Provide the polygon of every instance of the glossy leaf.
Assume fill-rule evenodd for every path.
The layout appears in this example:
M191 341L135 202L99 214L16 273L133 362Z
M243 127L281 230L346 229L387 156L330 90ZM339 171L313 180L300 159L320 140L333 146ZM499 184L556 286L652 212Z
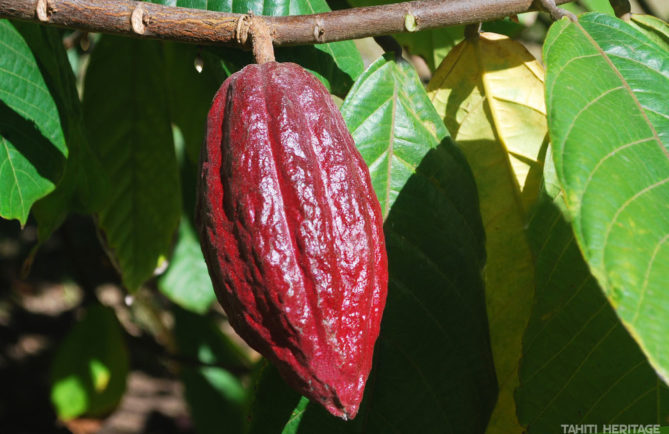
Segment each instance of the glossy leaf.
M577 241L591 270L618 315L663 379L669 382L669 272L669 122L669 108L666 90L669 86L669 54L636 29L620 20L592 12L581 17L577 24L564 19L553 25L546 39L544 54L547 66L546 92L551 139L557 177L565 194L565 200Z
M99 209L102 205L108 187L98 160L91 152L87 140L83 120L83 113L76 85L76 81L63 45L61 31L31 23L17 22L13 24L28 44L38 63L63 120L62 124L68 147L68 155L63 176L55 190L35 204L32 210L38 224L40 242L44 242L63 221L70 212L90 213Z
M211 282L197 236L189 220L183 217L179 227L178 240L166 273L159 278L158 285L159 289L171 300L185 309L201 314L206 312L216 297Z
M551 198L546 195L540 202L529 224L529 237L536 260L536 294L531 316L524 339L519 388L516 394L519 420L530 434L560 433L562 424L599 424L666 424L669 417L669 391L657 376L634 340L627 332L591 274L580 252L570 227Z
M8 20L0 20L0 43L3 47L4 54L0 66L0 93L2 101L9 107L27 120L34 122L37 128L63 155L67 157L67 149L56 105L43 78L35 59L28 46L21 36Z
M488 431L504 433L519 431L513 396L513 392L518 383L517 370L521 352L521 339L529 317L534 288L533 259L525 237L526 211L536 199L541 177L547 131L543 91L543 70L530 53L518 43L500 35L484 33L477 40L465 40L453 49L435 73L428 87L428 93L438 112L470 164L477 184L486 236L487 263L485 270L487 310L496 369L501 391Z
M105 206L99 213L99 224L104 232L109 248L121 271L124 285L132 292L151 276L160 259L168 256L173 235L177 227L181 212L180 188L165 87L161 74L165 70L158 42L103 36L98 43L92 55L86 77L84 93L84 112L91 145L98 154L112 185L112 190Z
M486 356L490 351L482 283L477 268L484 265L483 235L473 179L467 163L450 141L413 68L404 62L396 63L387 56L374 62L355 84L340 110L370 170L373 182L386 176L386 183L375 183L375 190L383 208L390 209L384 228L389 259L389 293L379 340L375 352L375 367L369 380L357 425L364 432L386 432L391 427L399 431L432 432L480 432L486 424L497 394L493 362ZM312 405L302 419L303 432L314 431L325 411ZM385 168L373 168L379 161L378 153L385 156ZM457 388L464 393L456 400L452 394ZM476 353L476 362L469 358ZM406 329L407 321L413 325Z
M0 189L3 193L0 197L0 216L7 219L17 219L24 225L34 202L52 191L61 176L68 153L60 121L58 109L35 58L23 37L8 20L0 20L0 46L3 54L0 58Z
M388 215L391 207L404 185L411 176L425 154L431 149L435 148L446 135L446 130L427 97L424 88L412 66L404 61L397 62L393 60L391 55L387 55L374 62L356 82L341 107L342 114L358 148L369 167L373 185L379 199L384 217Z
M649 15L643 15L633 14L630 23L632 25L643 33L665 51L669 51L669 24L666 22L656 17Z
M69 420L82 415L95 416L105 415L115 408L125 391L129 362L121 328L112 309L98 305L93 305L87 309L83 318L73 328L60 345L55 356L52 367L52 380L51 399L61 420Z

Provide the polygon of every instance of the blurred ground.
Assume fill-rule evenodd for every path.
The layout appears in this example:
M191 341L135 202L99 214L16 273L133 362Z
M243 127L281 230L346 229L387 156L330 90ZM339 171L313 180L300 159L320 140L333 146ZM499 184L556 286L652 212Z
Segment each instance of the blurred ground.
M104 421L90 420L79 420L66 426L56 420L49 398L49 369L56 347L76 320L82 303L97 294L109 299L121 294L116 273L99 246L92 221L88 218L72 217L47 243L37 256L28 279L20 279L22 262L36 241L35 227L30 223L22 232L16 223L0 220L0 385L0 434L75 433L98 432L107 434L118 433L194 433L183 396L182 386L156 346L145 342L147 337L126 335L131 355L131 370L126 393L118 409Z

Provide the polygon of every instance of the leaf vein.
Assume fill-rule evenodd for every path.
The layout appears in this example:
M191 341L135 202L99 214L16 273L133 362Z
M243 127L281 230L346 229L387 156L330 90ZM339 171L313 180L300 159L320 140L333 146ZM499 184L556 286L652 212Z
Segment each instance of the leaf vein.
M590 350L585 356L574 372L570 376L565 382L563 386L543 408L542 411L527 425L531 425L543 415L547 409L551 407L552 405L563 392L585 364L598 348L615 329L620 325L617 321L607 332ZM605 302L604 301L603 307L609 303Z
M669 234L666 234L657 244L654 249L648 264L645 274L644 281L642 286L639 300L631 323L636 324L645 297L650 275L651 270L654 262L661 247L665 243L669 240Z

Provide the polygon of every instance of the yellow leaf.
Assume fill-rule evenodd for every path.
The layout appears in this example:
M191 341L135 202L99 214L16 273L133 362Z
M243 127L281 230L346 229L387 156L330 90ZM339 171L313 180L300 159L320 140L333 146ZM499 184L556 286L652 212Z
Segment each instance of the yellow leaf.
M544 158L547 146L547 132L542 67L523 46L507 37L484 32L478 39L466 39L455 47L442 62L428 85L430 98L456 142L465 155L475 176L486 235L487 264L485 269L486 297L492 347L500 390L499 398L486 433L519 433L524 431L517 420L513 393L518 383L518 368L522 347L522 337L528 321L534 292L534 263L524 230L527 211L538 197Z
M428 87L428 91L437 110L443 117L447 127L457 142L472 140L489 139L497 142L506 150L521 191L525 192L528 187L536 189L531 193L527 192L523 201L528 208L535 200L545 151L544 141L547 137L547 129L543 82L544 76L542 67L523 46L505 36L484 32L477 41L465 40L455 47L438 68Z

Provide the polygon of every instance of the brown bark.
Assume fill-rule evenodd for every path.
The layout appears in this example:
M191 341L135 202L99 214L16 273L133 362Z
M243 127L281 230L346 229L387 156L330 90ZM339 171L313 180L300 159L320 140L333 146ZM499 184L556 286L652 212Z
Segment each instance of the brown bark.
M7 18L39 22L43 24L95 32L118 34L201 44L222 44L248 48L248 19L244 19L245 15L165 6L151 3L122 0L0 0L0 18ZM541 7L538 1L527 0L424 0L378 6L355 8L311 15L272 17L264 17L276 46L312 44L444 27L449 25L468 24L497 19ZM415 23L409 30L405 27L407 22ZM565 3L569 0L556 0L557 4Z

